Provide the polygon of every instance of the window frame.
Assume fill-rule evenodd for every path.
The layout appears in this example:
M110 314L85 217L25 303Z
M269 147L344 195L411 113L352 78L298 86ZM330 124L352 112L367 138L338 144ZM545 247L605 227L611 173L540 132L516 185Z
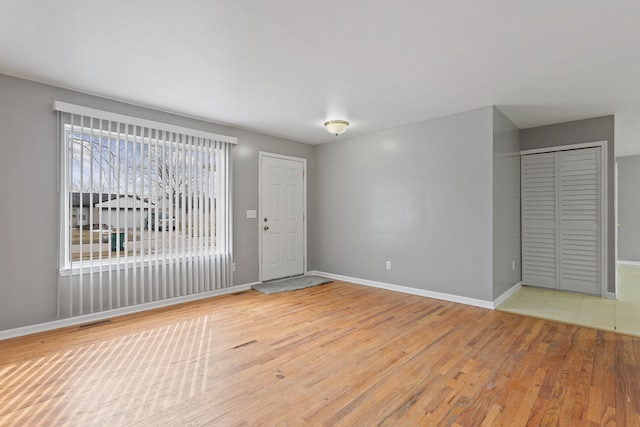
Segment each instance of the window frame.
M117 270L150 266L158 263L168 264L188 261L204 254L184 252L156 255L152 257L140 255L94 260L87 262L82 260L72 261L70 240L71 236L73 207L70 199L74 191L70 176L70 170L73 166L72 161L72 141L70 134L76 132L86 135L95 135L100 138L117 139L123 140L127 143L140 144L142 150L145 144L148 146L165 144L164 148L169 147L180 149L187 147L191 151L214 149L219 154L220 148L206 148L170 141L161 142L156 139L68 123L64 123L59 131L60 139L58 149L60 150L58 174L60 197L59 261L58 266L60 276L66 276L93 272L95 268L106 271L110 269ZM55 101L53 110L70 114L130 125L200 138L222 143L237 144L237 138L136 118ZM229 259L231 255L231 248L229 244L226 251L221 250L216 241L215 249L206 251L205 255L211 258ZM231 195L227 194L227 206L223 207L228 211L226 224L228 228L226 232L230 234L232 230ZM232 170L229 166L226 171L227 192L231 191ZM83 194L88 192L79 191L80 205L77 209L81 216L83 211ZM216 193L211 199L212 204L219 197ZM218 233L216 229L216 240L218 239ZM131 195L124 192L123 196ZM218 227L217 218L214 222ZM137 226L134 230L140 230Z

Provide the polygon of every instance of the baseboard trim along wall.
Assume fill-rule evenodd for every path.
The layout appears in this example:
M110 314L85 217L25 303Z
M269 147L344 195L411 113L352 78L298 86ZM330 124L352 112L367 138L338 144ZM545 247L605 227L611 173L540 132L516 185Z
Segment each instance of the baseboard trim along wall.
M469 305L489 309L495 309L494 302L476 299L449 294L408 287L369 280L318 271L309 271L307 275L317 275L337 280L368 286L389 290L415 295Z
M194 294L147 303L80 316L73 317L22 327L0 331L0 340L8 339L62 328L72 326L84 324L90 322L107 319L149 310L217 296L234 293L250 289L252 285L260 282L255 282L207 292Z
M506 291L493 301L493 308L495 309L507 299L520 289L522 288L522 282L520 281L514 285Z

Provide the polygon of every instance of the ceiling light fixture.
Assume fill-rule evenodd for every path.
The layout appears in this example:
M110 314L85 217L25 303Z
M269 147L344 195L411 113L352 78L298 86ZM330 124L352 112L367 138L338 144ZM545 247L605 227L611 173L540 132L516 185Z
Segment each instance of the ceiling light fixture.
M333 134L337 136L341 134L346 130L350 123L348 121L342 120L331 120L326 122L325 121L324 125L329 133Z

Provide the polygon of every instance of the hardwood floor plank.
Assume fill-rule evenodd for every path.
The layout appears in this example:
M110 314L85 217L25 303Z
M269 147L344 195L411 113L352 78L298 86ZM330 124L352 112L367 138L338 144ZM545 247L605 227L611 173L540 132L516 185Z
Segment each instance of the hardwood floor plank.
M275 425L457 425L464 426L585 425L640 426L640 339L622 335L335 281L329 284L287 293L267 295L252 291L212 298L113 319L104 325L83 329L73 327L0 342L0 425L100 425L119 426L228 425L232 426Z

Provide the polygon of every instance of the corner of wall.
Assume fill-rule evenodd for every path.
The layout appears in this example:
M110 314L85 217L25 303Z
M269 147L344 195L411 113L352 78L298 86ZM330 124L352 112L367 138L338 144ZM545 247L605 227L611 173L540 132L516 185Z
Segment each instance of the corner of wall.
M505 293L521 280L521 237L520 214L520 145L519 130L499 109L494 106L492 123L493 129L493 229L492 233L493 243L493 295L494 299Z

